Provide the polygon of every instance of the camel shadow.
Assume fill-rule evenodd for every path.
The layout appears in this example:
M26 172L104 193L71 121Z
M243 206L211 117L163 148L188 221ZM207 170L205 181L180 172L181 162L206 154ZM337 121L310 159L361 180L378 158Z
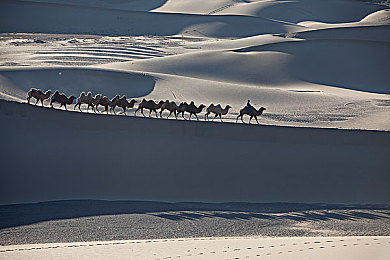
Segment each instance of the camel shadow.
M247 220L256 219L279 220L289 220L301 222L312 221L343 220L376 219L390 218L390 213L388 213L390 206L386 205L355 205L288 203L240 203L236 202L226 203L210 203L194 202L188 203L184 202L176 203L148 201L115 201L93 200L67 200L63 201L55 201L36 203L4 205L0 205L0 229L33 224L46 221L68 219L73 219L83 217L126 214L148 214L157 217L174 221L195 220L199 220L205 218L218 218L234 220ZM363 210L383 210L381 215L376 212L366 212ZM331 210L343 210L339 212L328 212ZM314 210L317 212L309 212Z

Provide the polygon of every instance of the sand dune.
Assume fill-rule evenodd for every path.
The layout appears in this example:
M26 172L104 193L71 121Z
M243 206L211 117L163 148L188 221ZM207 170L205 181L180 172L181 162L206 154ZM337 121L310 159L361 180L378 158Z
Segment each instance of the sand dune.
M304 21L313 21L327 23L336 23L355 22L359 21L369 14L376 11L383 9L383 7L371 5L364 3L348 1L326 1L326 2L319 0L301 0L297 1L244 1L231 6L216 13L219 14L232 14L249 15L267 18L294 23L298 23Z
M330 237L326 238L320 237L294 238L263 238L253 237L227 238L223 237L215 238L192 238L161 240L145 240L95 241L87 243L69 243L8 246L2 248L1 254L9 259L18 259L35 257L41 259L51 259L61 256L61 259L73 259L76 254L79 259L89 259L93 257L97 259L104 259L111 258L120 259L127 258L130 251L132 257L139 259L163 258L206 259L218 259L231 256L236 259L265 257L269 259L316 259L321 260L330 259L352 259L361 260L370 259L385 260L390 252L389 247L390 237L369 237Z
M272 201L389 203L389 166L387 159L389 152L389 140L387 132L299 128L210 123L179 120L162 120L142 118L85 114L38 107L12 102L1 101L0 114L2 122L7 122L0 130L0 134L3 138L0 152L2 167L0 197L3 204L48 200L97 198L104 199L131 199L177 201ZM36 166L37 161L42 162L42 166Z
M385 70L389 65L389 59L382 53L386 53L389 47L389 43L352 40L320 40L293 41L269 44L228 51L218 51L194 53L162 58L151 61L138 61L127 67L125 63L117 66L142 71L158 72L168 74L172 71L178 75L221 81L249 84L260 86L283 86L300 82L309 82L322 85L379 93L389 93L388 83L390 79Z
M256 0L25 0L1 0L0 5L0 203L0 245L0 258L126 258L130 253L138 259L185 257L209 259L215 257L255 257L303 259L385 259L388 254L388 237L340 237L335 236L388 235L390 131L390 10L388 6L359 1L331 0L260 1ZM204 110L199 116L199 121L169 118L166 110L160 118L145 118L131 109L126 116L87 112L85 106L79 111L55 107L25 104L26 92L33 87L77 96L83 91L112 97L117 94L140 101L144 98L201 104L228 104L233 107L222 119L206 123ZM255 126L235 120L249 98L254 107L267 107ZM330 236L326 238L283 238L286 236ZM250 238L218 239L226 236L257 236ZM248 202L264 202L259 210ZM277 239L259 239L263 236L284 236ZM172 239L180 237L211 237L198 239ZM128 240L163 238L155 241ZM27 245L48 242L55 244ZM221 205L208 202L227 202Z
M10 70L2 70L0 73L0 91L5 94L11 95L24 101L27 90L31 88L36 87L53 90L57 89L69 95L78 95L83 91L88 90L96 94L100 94L112 97L118 94L125 95L129 97L138 97L147 95L153 90L155 83L155 78L138 73L126 73L114 71L94 69L70 68L62 68L52 69L46 68L44 69Z
M92 7L83 7L63 4L43 3L5 0L1 2L0 25L0 32L33 32L50 33L107 34L112 35L116 34L123 35L172 35L181 34L198 35L212 37L245 37L259 34L274 33L279 33L299 30L302 27L261 18L240 16L206 16L191 14L178 14L160 13L136 11L126 11ZM47 14L44 16L40 15L43 13Z

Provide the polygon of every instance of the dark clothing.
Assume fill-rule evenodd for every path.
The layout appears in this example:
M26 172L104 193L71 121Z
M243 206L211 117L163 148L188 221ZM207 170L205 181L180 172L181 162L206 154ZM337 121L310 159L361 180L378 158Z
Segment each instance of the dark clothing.
M249 114L251 111L252 107L249 101L247 103L247 107Z

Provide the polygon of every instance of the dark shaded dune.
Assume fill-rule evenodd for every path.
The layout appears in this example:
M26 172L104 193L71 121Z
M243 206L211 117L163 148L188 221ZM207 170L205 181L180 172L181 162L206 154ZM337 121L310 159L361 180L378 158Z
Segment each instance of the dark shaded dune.
M324 85L362 91L377 93L390 94L390 89L388 84L390 81L390 74L386 72L390 64L390 43L358 40L345 40L321 39L319 40L312 40L285 42L264 45L235 50L235 52L242 53L258 52L259 53L272 51L290 54L294 57L288 67L291 77L304 81Z
M1 142L0 155L2 170L0 177L0 204L67 199L151 200L174 201L228 201L269 202L275 201L345 203L389 203L390 194L388 189L390 165L388 160L390 136L387 132L261 126L226 123L197 122L86 114L64 111L12 102L0 101L0 121L5 122L0 129Z
M313 21L325 23L338 23L357 22L373 12L387 8L383 6L366 3L363 3L355 1L323 1L301 0L297 1L274 1L267 4L261 4L260 8L255 6L257 3L252 4L255 11L252 11L252 14L261 17L294 23L297 23L307 21Z
M296 30L300 28L299 26L291 25L281 22L272 21L267 19L247 16L237 16L233 15L221 16L166 13L132 11L114 10L110 9L56 4L4 0L0 2L0 32L30 32L51 33L121 35L176 35L184 32L189 34L202 35L213 37L243 37L261 34L272 33L283 33Z
M51 68L39 69L36 68L32 69L0 70L0 81L6 81L5 85L10 93L7 93L15 97L24 99L27 91L31 88L39 88L43 90L58 90L68 95L74 95L78 96L82 91L90 91L94 94L101 94L112 97L118 94L130 97L138 97L147 95L154 89L155 81L153 77L141 74L97 69L75 68Z
M315 30L304 31L291 34L291 37L309 40L323 39L356 40L364 40L381 42L390 42L390 25L376 25L374 26L362 26L344 27L330 28Z

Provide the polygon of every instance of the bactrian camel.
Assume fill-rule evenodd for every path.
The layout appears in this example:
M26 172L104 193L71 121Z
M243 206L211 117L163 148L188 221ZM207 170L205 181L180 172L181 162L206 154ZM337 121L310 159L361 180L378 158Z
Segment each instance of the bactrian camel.
M28 102L28 104L30 104L30 100L33 96L36 100L35 106L40 100L43 107L43 101L49 98L51 94L51 90L46 91L45 94L42 90L38 89L32 88L27 92L26 98Z
M74 107L75 110L78 105L80 112L81 110L81 104L83 104L83 103L88 105L87 110L88 111L90 107L94 108L93 101L92 93L90 92L87 93L87 94L84 92L82 92L78 98L77 97L76 103Z
M160 112L160 117L162 117L162 113L165 109L171 112L169 114L167 117L168 118L173 112L177 120L177 114L178 108L179 108L175 102L171 102L168 100L167 100L162 104Z
M160 101L157 105L153 100L149 100L143 99L136 110L135 111L135 116L138 110L141 110L142 115L145 116L144 112L143 114L143 109L148 109L149 111L149 117L151 116L151 112L154 111L156 115L156 117L158 117L157 113L157 109L160 109L164 102L165 101Z
M68 105L73 104L73 103L76 98L75 96L71 95L70 97L66 97L66 95L65 94L61 94L56 90L52 96L51 95L50 106L53 107L53 102L57 102L61 104L60 107L65 106L66 111L67 109L66 105Z
M130 109L134 107L134 105L136 102L134 99L129 102L126 97L125 95L120 98L115 101L117 102L112 102L111 110L115 112L115 110L114 110L116 106L120 107L124 110L123 111L122 113L126 115L126 108L128 108Z
M185 119L184 114L186 112L188 112L190 114L189 119L190 120L192 115L195 115L196 119L199 120L197 116L198 113L202 112L203 108L205 108L205 105L202 104L198 107L197 108L192 100L191 103L189 105L186 103L185 102L180 104L178 109L179 113L181 113L183 118Z
M230 105L226 105L224 109L223 110L220 104L216 105L212 104L205 110L207 111L205 115L205 120L209 120L208 114L209 115L211 113L215 114L215 116L212 120L219 116L222 123L222 119L221 117L222 115L226 115L231 107Z
M244 124L243 118L243 114L244 116L246 114L250 116L250 117L249 124L254 116L254 119L255 117L257 123L259 124L258 119L257 121L257 116L263 115L262 114L264 110L265 112L266 108L262 107L261 107L257 110L253 107L249 110L247 106L246 106L240 110L240 114L237 117L236 122L237 124L238 118L241 118L241 120Z
M116 104L117 100L119 100L119 95L117 95L112 99L110 100L109 98L105 96L101 97L97 104L96 105L96 109L99 113L98 106L100 105L104 107L104 111L101 111L103 112L105 111L108 115L108 109L110 106L110 112L112 112L112 109L115 104Z

